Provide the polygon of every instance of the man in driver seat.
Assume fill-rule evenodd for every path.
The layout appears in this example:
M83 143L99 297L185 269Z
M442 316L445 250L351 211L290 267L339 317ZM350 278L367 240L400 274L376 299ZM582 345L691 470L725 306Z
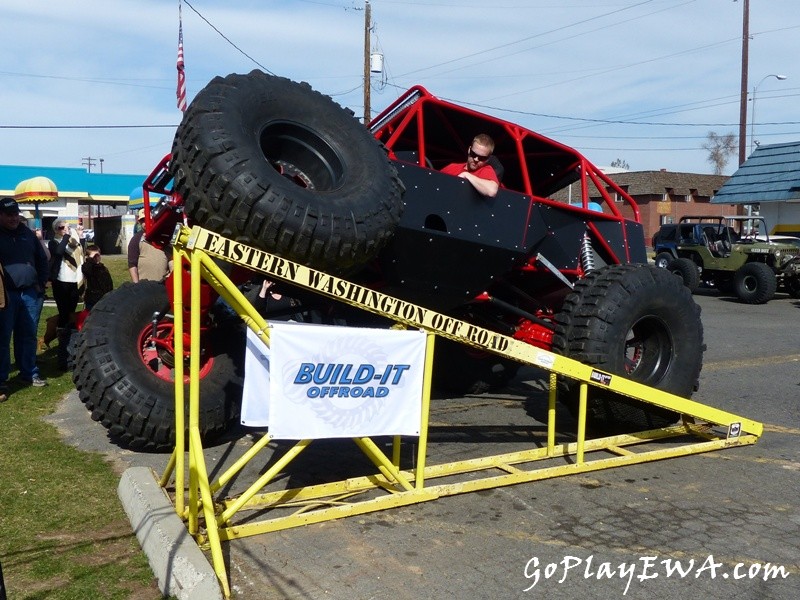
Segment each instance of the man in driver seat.
M495 197L499 188L499 180L495 169L489 164L495 145L494 141L488 134L477 134L468 150L466 163L451 163L440 170L443 173L467 179L479 193L488 197Z

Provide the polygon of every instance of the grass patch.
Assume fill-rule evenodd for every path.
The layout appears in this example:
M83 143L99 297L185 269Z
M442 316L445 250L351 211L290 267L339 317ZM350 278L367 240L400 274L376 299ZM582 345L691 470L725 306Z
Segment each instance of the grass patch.
M119 255L104 255L102 258L102 262L110 272L115 288L125 282L130 281L130 276L128 271L127 256L121 254Z
M50 385L43 388L14 386L14 370L9 381L13 394L0 407L0 482L0 517L2 521L0 540L0 557L9 598L22 599L84 600L88 599L153 600L161 597L150 568L117 497L118 477L102 456L81 451L62 442L57 430L41 418L54 412L61 399L74 388L70 373L61 373L57 368L56 347L55 343L39 355L40 370ZM103 257L116 286L129 279L125 255ZM45 306L40 323L40 335L46 318L56 313L55 307Z

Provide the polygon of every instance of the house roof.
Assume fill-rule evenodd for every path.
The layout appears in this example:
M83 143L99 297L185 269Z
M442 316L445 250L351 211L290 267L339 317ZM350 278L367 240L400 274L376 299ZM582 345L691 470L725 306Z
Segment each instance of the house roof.
M663 170L655 171L634 171L623 173L610 174L609 177L620 186L627 186L627 191L630 195L639 196L656 194L661 195L668 190L677 195L687 195L694 190L698 196L711 196L724 184L728 177L724 176L693 173L675 172Z
M134 188L142 185L147 175L138 175L95 173L89 173L83 168L39 167L34 166L0 165L0 194L13 197L16 186L22 181L37 176L43 176L53 180L60 194L85 196L89 199L116 197L127 199Z
M712 198L711 203L722 204L744 204L789 201L800 201L800 142L759 146Z
M677 195L685 196L695 191L696 195L702 197L710 197L719 190L728 178L727 176L710 175L694 173L674 172L663 170L654 170L652 171L632 171L608 173L608 177L627 191L631 196L638 197L653 195L661 196L667 192ZM590 197L596 197L600 195L596 187L590 181L588 189ZM556 199L563 199L567 194L566 190L561 190L552 196Z

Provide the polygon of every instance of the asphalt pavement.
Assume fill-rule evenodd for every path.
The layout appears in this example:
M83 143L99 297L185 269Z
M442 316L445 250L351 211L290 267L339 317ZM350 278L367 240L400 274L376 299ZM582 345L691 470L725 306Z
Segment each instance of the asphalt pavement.
M700 388L692 399L765 423L764 435L755 445L441 498L437 500L223 543L223 552L235 599L247 599L492 598L717 598L795 599L800 597L800 391L800 302L781 294L766 305L748 306L703 290L695 298L701 306L707 346ZM540 371L524 370L504 393L436 400L432 403L429 465L476 455L493 455L543 442L545 397ZM111 443L101 425L93 422L73 391L52 418L72 445L106 454L121 472L132 466L146 466L162 473L167 456L124 451ZM287 470L279 485L294 486L329 477L341 478L372 472L349 440L313 443ZM205 451L211 477L253 443L258 434L244 432ZM229 486L232 494L263 472L274 447Z

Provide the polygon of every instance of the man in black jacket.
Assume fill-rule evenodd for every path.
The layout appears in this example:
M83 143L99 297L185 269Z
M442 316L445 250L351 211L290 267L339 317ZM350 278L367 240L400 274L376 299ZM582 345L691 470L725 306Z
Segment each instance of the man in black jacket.
M0 311L0 402L5 401L9 393L7 382L11 369L10 348L11 339L14 334L15 350L21 379L36 387L43 387L48 384L40 375L36 359L38 323L44 300L44 293L49 275L49 266L43 247L33 232L20 222L19 207L13 197L0 198L0 263L4 268L7 300L6 307Z

